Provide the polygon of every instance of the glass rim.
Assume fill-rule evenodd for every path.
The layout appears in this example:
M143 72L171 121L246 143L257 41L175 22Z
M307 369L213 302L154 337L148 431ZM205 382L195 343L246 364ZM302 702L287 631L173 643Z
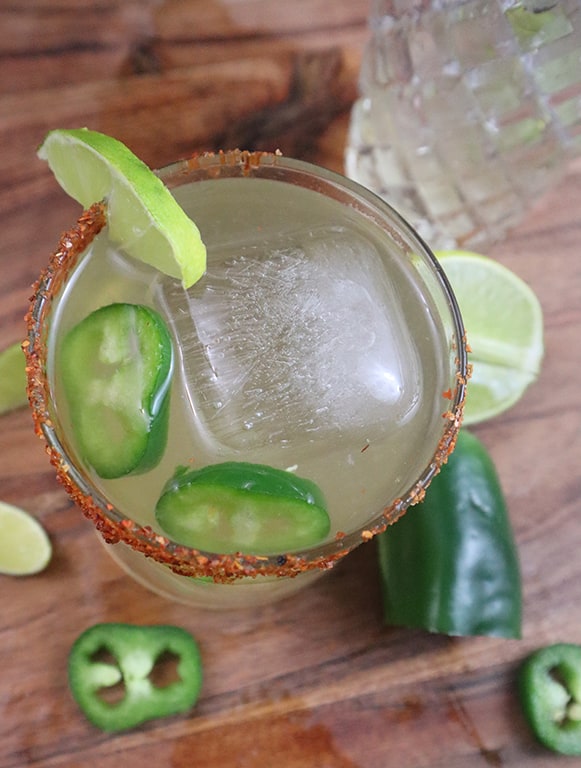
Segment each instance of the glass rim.
M277 153L234 150L229 152L201 153L163 167L156 172L164 181L199 173L203 178L214 179L224 175L249 176L261 169L275 168L325 180L335 187L357 197L395 224L417 247L429 264L446 300L453 326L452 340L455 354L455 388L449 392L449 407L442 415L444 426L434 454L416 482L363 525L350 533L337 533L333 539L301 551L267 555L209 552L185 546L159 533L149 526L140 525L109 503L69 458L53 423L50 407L51 395L46 369L47 321L53 302L80 256L106 224L106 206L104 202L96 203L82 213L72 228L61 235L57 246L35 284L26 319L27 333L23 348L26 357L27 389L36 434L46 442L46 449L59 481L71 498L109 544L120 542L185 576L209 577L218 582L227 582L237 578L261 576L292 577L309 570L330 568L360 544L368 541L398 519L408 507L422 500L430 483L452 452L462 421L467 381L470 373L465 332L458 305L448 280L433 253L408 223L386 202L370 191L340 174L305 161L287 158Z

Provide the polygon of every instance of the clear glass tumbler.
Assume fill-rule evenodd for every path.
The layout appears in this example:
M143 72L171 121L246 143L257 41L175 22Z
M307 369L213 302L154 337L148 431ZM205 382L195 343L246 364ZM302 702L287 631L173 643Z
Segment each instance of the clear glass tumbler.
M346 174L382 196L401 213L433 248L470 247L482 249L502 237L562 174L568 161L581 150L581 0L373 0L370 21L370 35L360 74L360 96L353 108L345 160Z
M29 394L37 433L47 441L50 459L63 486L101 535L114 559L141 583L164 596L195 606L230 609L274 601L304 586L402 515L409 505L419 500L454 446L461 421L468 368L463 322L448 282L432 253L404 220L382 200L350 180L313 165L272 154L235 151L191 157L159 170L159 175L200 229L208 249L208 273L187 292L180 283L126 257L108 238L105 204L94 204L62 238L37 284L28 317L27 363ZM61 330L111 300L147 303L165 316L177 352L167 449L159 466L142 475L103 482L78 454L59 384L59 342ZM248 553L241 551L207 552L172 540L157 524L152 510L162 488L178 464L200 467L225 461L250 461L296 472L317 482L327 499L332 531L326 539L302 551Z

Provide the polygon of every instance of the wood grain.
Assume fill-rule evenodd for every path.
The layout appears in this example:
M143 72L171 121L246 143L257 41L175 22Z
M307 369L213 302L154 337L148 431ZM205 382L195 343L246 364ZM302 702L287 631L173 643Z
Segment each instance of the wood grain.
M492 254L520 274L539 295L545 315L546 353L541 378L512 411L476 430L493 454L505 490L521 556L525 602L524 636L519 642L479 638L454 639L383 626L374 543L364 545L312 588L278 605L226 615L190 610L148 593L120 571L57 484L26 409L2 417L0 435L0 498L33 511L51 533L55 557L45 574L23 579L0 577L0 768L61 768L154 765L160 768L275 766L279 768L467 768L564 765L534 742L520 714L514 679L521 660L532 648L561 639L581 643L581 390L579 386L581 322L581 162L576 161L559 184ZM49 127L85 124L117 135L154 166L195 150L234 145L281 149L340 171L348 121L366 29L367 2L236 0L142 0L31 0L0 5L0 260L0 347L21 338L29 288L64 228L78 212L35 157L35 148ZM75 637L90 624L108 620L182 625L199 637L206 677L200 703L191 715L149 724L127 734L105 736L86 723L71 700L66 681L66 656Z

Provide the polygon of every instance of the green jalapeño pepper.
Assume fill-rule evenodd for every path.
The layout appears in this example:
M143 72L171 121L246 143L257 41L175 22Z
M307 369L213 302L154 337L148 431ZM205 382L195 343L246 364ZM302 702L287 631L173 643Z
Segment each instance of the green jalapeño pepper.
M330 522L322 493L315 483L286 471L264 465L245 462L226 462L194 470L179 468L164 488L155 510L156 520L163 530L180 543L199 549L228 553L239 551L259 555L273 554L309 546L323 540L329 534Z
M424 501L408 510L404 516L378 537L379 556L386 623L421 628L450 635L483 635L518 638L521 632L522 596L518 556L504 499L492 459L480 441L470 433L461 429L455 450L429 488Z
M77 703L89 721L102 730L110 732L132 728L146 721L188 711L198 699L202 681L202 670L198 645L191 635L180 627L158 625L145 627L118 623L95 624L78 637L70 651L68 667L70 689ZM156 667L165 663L172 658L177 664L177 680L170 680L166 685L156 684L154 676ZM122 699L109 702L106 696L107 691L121 689Z
M520 671L519 682L521 702L526 718L539 741L551 750L567 755L581 755L581 646L573 644L559 643L538 650L525 661Z
M102 307L86 317L65 336L61 347L59 370L70 411L72 427L83 458L102 478L115 478L148 470L157 464L165 450L169 413L169 395L173 364L171 337L160 316L146 306L118 303Z

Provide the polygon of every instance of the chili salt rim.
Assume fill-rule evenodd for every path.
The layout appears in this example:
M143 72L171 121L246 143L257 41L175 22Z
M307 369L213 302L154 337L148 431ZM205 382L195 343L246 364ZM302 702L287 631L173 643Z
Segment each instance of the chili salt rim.
M371 539L401 517L408 507L421 501L431 481L440 470L453 450L462 421L467 381L470 375L465 334L458 306L444 273L429 249L398 214L376 196L332 172L298 161L283 159L278 153L235 151L199 154L157 171L165 182L164 176L188 174L192 169L206 171L210 179L220 166L236 169L239 175L246 175L263 165L290 167L295 169L310 168L333 179L341 179L341 185L349 191L355 191L376 206L386 209L419 244L432 261L434 271L446 296L455 326L456 380L454 389L442 395L450 400L450 407L443 415L445 427L432 459L418 480L406 493L389 504L364 527L348 534L338 533L333 540L301 552L263 556L240 553L220 554L194 549L178 543L147 526L142 526L124 515L93 488L82 472L70 460L53 424L50 409L50 390L46 371L47 321L53 302L80 256L106 224L106 205L102 202L96 203L81 214L73 228L62 235L56 248L34 286L26 321L28 335L22 346L26 357L27 391L36 434L46 442L49 459L56 471L57 478L73 501L93 524L108 544L122 542L142 554L170 567L177 574L192 577L210 577L217 582L226 582L245 577L267 576L294 577L306 571L331 568L358 545Z

